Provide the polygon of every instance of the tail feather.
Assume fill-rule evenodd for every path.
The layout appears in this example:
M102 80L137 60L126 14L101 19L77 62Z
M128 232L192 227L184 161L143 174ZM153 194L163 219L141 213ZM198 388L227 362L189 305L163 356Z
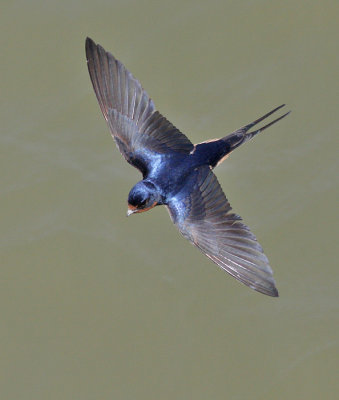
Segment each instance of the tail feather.
M278 107L277 107L268 113L252 122L238 129L232 133L222 138L206 141L195 145L193 150L190 154L196 153L198 156L205 157L211 168L214 168L225 160L231 152L242 144L288 115L290 111L277 118L271 122L256 130L249 132L250 129L271 115L286 105L284 104Z
M248 132L250 129L268 117L272 114L280 109L286 105L284 104L277 107L268 113L254 121L246 125L221 139L221 140L225 142L226 148L229 148L228 154L232 152L233 150L259 133L263 131L280 120L288 115L291 111L288 112L277 118L263 127L251 132Z

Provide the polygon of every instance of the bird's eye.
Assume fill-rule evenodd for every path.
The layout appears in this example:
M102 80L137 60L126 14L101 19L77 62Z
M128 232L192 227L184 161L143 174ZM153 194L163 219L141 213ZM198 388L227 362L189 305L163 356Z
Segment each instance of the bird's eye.
M140 206L144 206L146 204L146 200L144 200L139 203Z

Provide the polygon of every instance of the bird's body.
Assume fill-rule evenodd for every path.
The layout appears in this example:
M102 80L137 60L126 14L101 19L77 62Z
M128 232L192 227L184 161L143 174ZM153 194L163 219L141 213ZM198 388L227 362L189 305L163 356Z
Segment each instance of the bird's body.
M262 293L272 296L279 296L268 261L255 237L237 214L231 213L231 208L212 170L228 156L235 148L287 115L287 113L258 130L248 132L251 128L282 107L277 108L253 122L220 139L211 140L195 145L156 110L154 104L140 84L123 65L99 45L87 37L86 44L86 53L90 77L101 109L120 152L130 164L139 169L144 178L131 189L128 198L128 214L146 211L158 205L164 205L168 208L171 218L182 234L218 265L244 284Z

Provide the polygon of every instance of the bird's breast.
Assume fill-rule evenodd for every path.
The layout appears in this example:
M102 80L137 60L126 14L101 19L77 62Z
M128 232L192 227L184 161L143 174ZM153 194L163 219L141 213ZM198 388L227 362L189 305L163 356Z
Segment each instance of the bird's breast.
M196 166L192 161L192 158L187 155L183 156L182 155L178 156L165 159L154 168L148 177L148 179L152 180L157 186L161 192L162 196L164 199L164 203L166 203L166 199L170 198L180 191L185 184L188 177L192 172Z

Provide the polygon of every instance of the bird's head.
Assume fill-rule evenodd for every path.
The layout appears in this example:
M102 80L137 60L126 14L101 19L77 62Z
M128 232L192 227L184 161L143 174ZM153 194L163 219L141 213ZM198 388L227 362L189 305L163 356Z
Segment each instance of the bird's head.
M160 194L158 190L154 184L148 181L140 181L132 188L129 194L128 199L128 207L127 216L128 216L134 213L143 212L148 210L152 208L158 204L160 200Z

